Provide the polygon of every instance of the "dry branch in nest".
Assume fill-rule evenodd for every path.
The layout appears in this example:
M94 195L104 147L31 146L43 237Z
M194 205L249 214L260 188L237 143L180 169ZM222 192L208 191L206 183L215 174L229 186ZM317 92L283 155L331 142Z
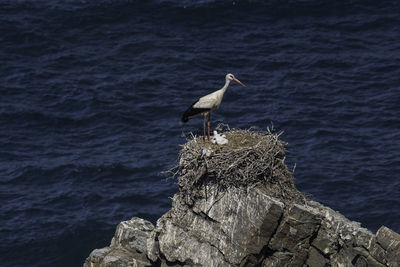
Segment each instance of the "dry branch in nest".
M193 138L186 143L180 153L178 165L174 168L175 174L179 174L178 181L181 193L185 196L193 199L201 196L205 185L216 184L221 192L230 187L238 187L243 188L256 187L261 187L270 195L281 199L287 202L304 202L304 197L295 187L292 173L285 164L285 142L279 139L280 134L276 134L263 132L258 132L247 130L232 130L224 132L229 142L227 145L204 145L202 138ZM201 154L205 147L210 147L211 151L211 155L207 156Z

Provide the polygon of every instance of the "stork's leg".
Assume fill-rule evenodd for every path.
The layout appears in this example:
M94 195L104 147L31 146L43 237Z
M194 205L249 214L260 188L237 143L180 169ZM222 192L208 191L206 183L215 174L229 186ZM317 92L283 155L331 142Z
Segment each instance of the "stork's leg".
M210 143L210 126L211 112L208 114L208 140Z
M207 114L204 114L204 118L203 129L203 140L205 144L206 129L206 118Z

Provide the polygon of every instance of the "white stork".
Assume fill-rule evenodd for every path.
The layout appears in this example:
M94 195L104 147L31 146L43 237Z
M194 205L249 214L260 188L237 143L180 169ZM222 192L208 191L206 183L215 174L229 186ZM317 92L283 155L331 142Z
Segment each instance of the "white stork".
M182 117L182 122L186 123L189 119L204 114L204 121L203 128L204 132L203 139L205 143L206 129L206 118L208 114L208 142L210 139L210 122L211 112L217 108L218 108L221 103L223 96L227 89L231 81L234 81L242 86L246 86L237 79L234 75L230 73L226 75L225 80L226 80L225 84L221 89L202 97L193 103L184 113Z

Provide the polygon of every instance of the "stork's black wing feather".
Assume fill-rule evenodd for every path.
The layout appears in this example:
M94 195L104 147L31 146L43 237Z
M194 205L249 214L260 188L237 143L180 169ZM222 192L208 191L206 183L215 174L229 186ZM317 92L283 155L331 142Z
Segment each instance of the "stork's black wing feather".
M203 113L206 112L210 111L210 109L206 108L196 108L192 107L199 101L197 100L185 111L182 117L182 122L186 123L190 118L194 117Z

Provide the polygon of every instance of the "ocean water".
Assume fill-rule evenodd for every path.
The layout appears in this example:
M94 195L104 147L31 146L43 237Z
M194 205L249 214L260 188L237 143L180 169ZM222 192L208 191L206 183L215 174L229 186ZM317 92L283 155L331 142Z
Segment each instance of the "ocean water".
M170 198L177 190L176 182L159 173L175 165L180 147L189 132L202 134L202 118L197 118L180 127L179 121L186 108L199 97L223 87L225 74L230 72L246 84L246 88L231 83L220 108L212 115L212 126L225 122L232 128L249 128L253 126L263 130L272 125L288 143L288 165L295 170L295 181L298 188L313 199L331 207L374 232L383 224L400 233L400 3L396 1L319 1L315 0L259 1L154 1L123 1L1 0L0 6L0 255L2 266L81 266L92 249L108 246L117 223L136 215L154 222L172 206Z

